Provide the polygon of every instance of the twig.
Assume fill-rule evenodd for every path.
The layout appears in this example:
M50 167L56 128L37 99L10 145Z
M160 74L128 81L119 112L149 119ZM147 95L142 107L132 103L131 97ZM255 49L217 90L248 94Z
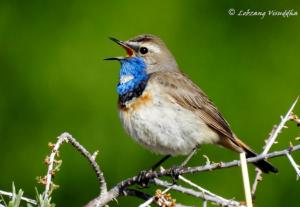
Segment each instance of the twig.
M206 200L214 203L221 206L228 207L245 207L245 206L236 201L232 200L225 200L227 201L221 200L213 196L208 195L204 195L203 192L196 191L189 188L184 187L177 184L173 185L170 183L166 181L161 180L157 178L156 178L153 180L150 181L154 183L157 185L165 187L172 185L172 190L175 190L184 194L193 196L197 198L205 199Z
M263 154L267 154L271 147L274 143L278 135L285 126L286 122L292 119L291 114L294 108L298 101L299 97L300 96L298 96L286 114L282 119L280 123L274 132L269 139L269 140L266 145L262 153Z
M233 200L229 200L224 198L209 191L196 184L191 181L180 175L179 178L179 180L181 180L186 183L195 188L201 192L203 193L203 201L206 201L206 195L208 195L217 198L215 199L219 199L222 203L231 203L232 201Z
M218 201L219 199L219 203L231 203L234 201L226 199L209 191L194 183L183 176L181 175L179 175L178 179L195 188L201 192L202 192L202 197L200 197L204 200L202 201L206 201L205 198L206 200L206 195L208 195L212 197L215 197ZM162 170L166 170L162 167L161 168ZM183 164L179 165L182 166L182 165ZM238 204L238 202L235 203Z
M176 172L177 172L181 175L184 174L188 174L202 172L207 171L216 170L238 166L240 165L240 161L239 160L236 160L225 163L214 163L209 165L193 167L186 167L180 168L182 167L175 168ZM286 155L287 152L292 152L300 150L300 144L289 148L279 151L272 152L264 155L262 154L258 155L255 157L248 158L246 162L251 163L270 158L272 158ZM175 169L168 169L163 171L157 172L149 172L145 177L149 179L151 179L155 177L168 176L172 175L172 171ZM126 180L124 184L128 182Z
M28 203L35 205L37 205L37 202L35 200L25 197L21 197L21 201L22 200ZM10 197L14 196L13 195L13 193L0 190L0 195L4 195Z
M255 198L255 194L258 184L258 183L262 181L262 171L258 168L254 169L256 170L256 175L253 183L251 192L252 196L253 201Z
M255 193L257 189L258 185L263 179L262 175L262 171L258 168L256 167L255 169L256 173L255 178L253 183L251 192L252 196L252 199L255 200ZM274 133L277 127L278 126L274 125L270 133L269 132L269 136L265 141L265 145L263 146L263 150L264 150L266 146L273 136ZM281 120L282 122L282 119Z
M297 181L299 179L300 175L299 165L297 165L297 164L294 160L292 156L291 157L290 153L287 152L286 155L289 160L291 164L295 170L297 174Z
M246 158L246 156L244 152L242 153L240 153L240 159L241 163L242 175L244 187L246 202L247 207L252 207L252 199L250 185L248 170Z
M50 164L48 166L47 174L46 177L45 190L43 194L43 200L49 200L49 194L50 188L52 184L53 171L55 160L55 156L57 155L59 147L64 143L62 142L68 141L65 136L64 137L63 134L60 136L59 136L57 141L53 148L49 157L49 161L46 163Z
M274 143L279 134L285 127L286 122L290 120L295 120L296 124L299 119L298 118L294 113L293 115L293 110L298 101L299 97L300 96L298 96L289 109L285 116L281 120L280 124L278 126L274 126L271 131L270 134L269 138L266 141L266 143L264 147L263 146L263 150L262 154L267 154ZM262 171L258 168L256 168L256 175L252 186L252 190L251 193L254 200L255 198L255 193L257 189L258 183L262 181Z
M203 193L203 198L202 196L203 201L207 201L205 200L206 194L216 198L217 200L218 198L221 202L226 203L230 203L231 201L226 199L211 192L206 189L205 189L191 181L192 180L189 180L183 176L179 174L178 179L191 186L197 189L198 190ZM207 161L209 160L207 156L204 157L207 159L206 164L207 165L211 162ZM166 170L162 167L161 168L162 170Z
M54 169L55 157L58 153L59 146L60 147L63 143L64 142L69 142L86 158L87 158L94 170L98 179L100 191L100 195L105 195L107 192L107 185L103 174L99 166L95 160L96 154L95 152L93 155L83 147L80 143L76 141L76 139L72 137L73 136L68 133L62 133L58 138L57 142L54 146L47 162L48 166L48 169L46 177L46 185L45 190L43 194L43 199L44 201L49 200L49 194L50 188L52 184L52 179L54 172L53 167Z
M93 154L92 154L87 150L74 138L68 133L63 133L61 136L66 138L85 158L87 158L96 174L99 183L100 189L100 194L104 194L107 193L107 185L105 180L104 175L99 166L95 160L96 156L98 152L97 151Z

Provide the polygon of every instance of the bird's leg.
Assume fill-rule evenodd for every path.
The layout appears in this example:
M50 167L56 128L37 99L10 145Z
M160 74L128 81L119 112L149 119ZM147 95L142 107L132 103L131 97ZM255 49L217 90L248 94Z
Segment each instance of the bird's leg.
M197 147L193 149L191 153L190 151L190 153L186 159L181 163L180 167L182 167L186 166L186 165L191 159L197 151L198 148Z
M158 167L169 158L171 157L171 155L167 155L165 156L155 164L151 167L152 172L153 171Z
M198 147L195 148L190 152L185 160L180 164L179 168L175 166L172 168L171 172L171 176L173 180L173 184L176 184L177 181L180 174L179 175L180 168L184 167L187 164L197 151Z
M149 181L150 180L145 178L147 173L153 171L169 158L171 157L171 155L167 155L165 156L156 163L148 170L144 170L140 172L137 179L137 183L143 188L147 187L149 182Z
M140 172L137 179L137 183L143 188L147 187L149 182L149 180L145 178L147 173L153 171L163 163L169 158L171 157L171 155L167 155L165 156L151 167L150 170L144 170ZM179 167L183 167L187 164L197 151L198 147L195 147L188 155L186 159L181 163ZM171 170L171 176L173 180L174 185L179 176L179 170L180 170L177 166L173 166Z

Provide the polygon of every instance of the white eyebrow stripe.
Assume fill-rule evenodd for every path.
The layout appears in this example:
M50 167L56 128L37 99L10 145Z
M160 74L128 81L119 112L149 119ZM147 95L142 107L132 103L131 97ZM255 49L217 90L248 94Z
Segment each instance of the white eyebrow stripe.
M151 51L156 53L160 53L160 51L161 51L159 47L151 44L144 44L145 48L146 47Z

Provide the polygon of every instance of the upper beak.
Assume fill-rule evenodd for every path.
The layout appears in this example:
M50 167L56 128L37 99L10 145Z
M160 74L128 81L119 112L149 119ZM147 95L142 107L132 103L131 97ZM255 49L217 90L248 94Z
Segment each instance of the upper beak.
M130 43L119 40L113 37L110 37L108 38L115 42L119 45L123 47L126 51L127 55L127 57L131 57L135 55L135 52L137 49L136 45L130 44ZM107 58L103 60L120 60L125 58L123 57L114 57L112 58Z

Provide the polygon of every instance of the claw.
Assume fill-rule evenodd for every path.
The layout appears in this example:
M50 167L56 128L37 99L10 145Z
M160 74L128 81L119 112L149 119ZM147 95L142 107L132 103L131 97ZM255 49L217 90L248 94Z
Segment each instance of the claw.
M171 168L171 174L170 175L173 181L173 184L176 184L178 179L179 179L180 171L181 170L177 167L175 166Z
M152 172L152 170L144 170L142 171L141 171L137 177L137 182L140 186L142 188L147 188L149 183L149 179L145 177L147 176L146 175L150 172Z

